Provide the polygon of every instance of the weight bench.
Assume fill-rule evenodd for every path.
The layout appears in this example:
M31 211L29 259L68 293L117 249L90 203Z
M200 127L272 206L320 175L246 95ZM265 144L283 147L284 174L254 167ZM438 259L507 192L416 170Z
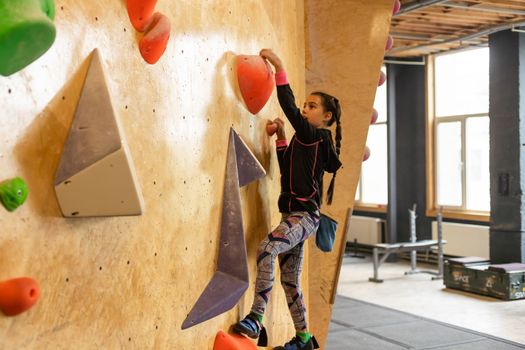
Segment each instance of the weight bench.
M427 251L433 248L439 248L439 240L421 240L423 241L411 242L403 242L390 244L386 243L376 244L373 247L373 259L374 277L369 278L369 282L375 282L380 283L384 281L378 278L378 271L381 264L385 262L389 255L393 253L408 252ZM425 270L417 270L415 267L415 262L413 259L412 264L412 270L404 274L421 273L428 273L433 274L440 278L443 276L440 267L440 272L429 271ZM443 256L442 251L438 253L438 265L441 267L443 262ZM444 240L440 243L445 244ZM383 256L379 257L380 253Z

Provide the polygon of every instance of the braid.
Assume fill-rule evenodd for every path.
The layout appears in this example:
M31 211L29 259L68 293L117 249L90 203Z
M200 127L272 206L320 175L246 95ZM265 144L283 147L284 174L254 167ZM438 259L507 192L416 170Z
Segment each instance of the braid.
M334 98L336 108L336 112L333 119L335 119L336 125L335 150L338 158L340 154L342 135L341 121L340 123L341 109L338 100ZM336 170L334 173L327 192L327 205L331 205L333 198L334 189L335 185L335 179L337 172Z

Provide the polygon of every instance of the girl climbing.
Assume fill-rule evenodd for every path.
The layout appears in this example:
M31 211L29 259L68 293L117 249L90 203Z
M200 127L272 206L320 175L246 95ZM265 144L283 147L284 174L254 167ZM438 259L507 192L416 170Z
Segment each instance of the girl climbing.
M278 98L281 108L296 132L288 145L285 134L283 121L278 118L273 122L278 125L276 147L281 176L281 192L278 202L279 209L282 214L281 223L260 243L257 255L257 274L255 296L251 311L244 319L234 325L234 331L252 338L259 338L259 345L266 346L266 332L262 324L264 313L273 287L275 260L278 256L281 273L281 283L285 292L289 309L296 331L296 336L284 345L276 348L278 350L298 350L319 348L315 338L309 333L306 316L306 310L300 284L305 241L316 232L319 224L323 186L322 182L324 171L334 174L327 193L327 201L330 205L333 196L335 175L341 164L339 157L341 141L340 106L337 99L323 92L313 92L307 98L301 111L297 106L280 58L271 49L262 49L260 55L274 66ZM335 148L329 127L336 123Z

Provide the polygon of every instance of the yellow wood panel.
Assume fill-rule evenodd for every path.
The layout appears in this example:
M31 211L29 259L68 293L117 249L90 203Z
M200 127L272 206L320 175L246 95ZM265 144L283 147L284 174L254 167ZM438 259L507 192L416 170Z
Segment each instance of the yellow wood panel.
M234 69L235 54L257 54L262 47L273 47L287 63L289 76L298 96L304 96L304 6L301 0L271 1L246 0L214 1L158 1L157 10L168 16L172 24L171 37L166 53L155 66L146 65L140 56L137 41L139 37L128 20L124 1L89 1L57 0L56 5L57 39L52 48L37 61L22 71L7 78L0 78L0 98L2 109L0 120L0 180L19 175L26 179L30 188L29 200L13 214L0 208L0 280L29 275L41 282L41 299L30 311L14 318L0 317L0 349L44 349L48 348L103 349L127 348L144 349L211 349L216 331L227 328L248 310L253 294L256 249L259 242L278 221L279 174L274 143L265 134L265 121L282 114L275 95L258 116L252 116L240 100ZM66 219L61 217L53 189L53 181L87 68L89 54L96 46L100 50L113 102L134 163L145 203L145 213L138 217ZM229 126L235 128L268 171L265 178L241 190L250 267L251 286L239 308L182 332L180 326L212 275L216 261ZM278 282L265 320L270 332L270 345L277 345L294 333L283 293Z
M339 263L344 245L344 230L348 208L353 208L355 192L359 176L363 151L372 111L372 107L389 28L393 4L393 0L348 0L344 1L332 0L322 1L309 0L305 2L306 14L306 91L321 90L327 92L339 98L342 108L342 130L343 136L341 154L343 168L338 172L332 206L324 206L322 210L338 220L339 224L334 253L324 254L313 248L314 242L310 242L310 259L309 291L311 296L309 314L311 329L321 343L325 344L332 308L330 302L337 284ZM328 183L332 175L327 175L324 183ZM371 153L373 158L374 152L372 148Z

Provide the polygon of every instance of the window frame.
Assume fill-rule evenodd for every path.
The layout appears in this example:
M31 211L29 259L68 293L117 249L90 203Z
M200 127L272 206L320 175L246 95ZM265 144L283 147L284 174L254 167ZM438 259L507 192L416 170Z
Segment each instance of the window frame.
M426 70L426 123L426 172L427 206L426 215L432 217L436 217L439 211L442 211L443 217L451 219L484 222L490 222L490 211L483 211L469 210L465 208L466 202L466 146L466 121L468 118L483 117L489 116L489 113L481 113L451 116L437 117L435 106L435 59L437 55L428 55ZM437 123L461 121L462 167L462 206L437 206L437 134Z

